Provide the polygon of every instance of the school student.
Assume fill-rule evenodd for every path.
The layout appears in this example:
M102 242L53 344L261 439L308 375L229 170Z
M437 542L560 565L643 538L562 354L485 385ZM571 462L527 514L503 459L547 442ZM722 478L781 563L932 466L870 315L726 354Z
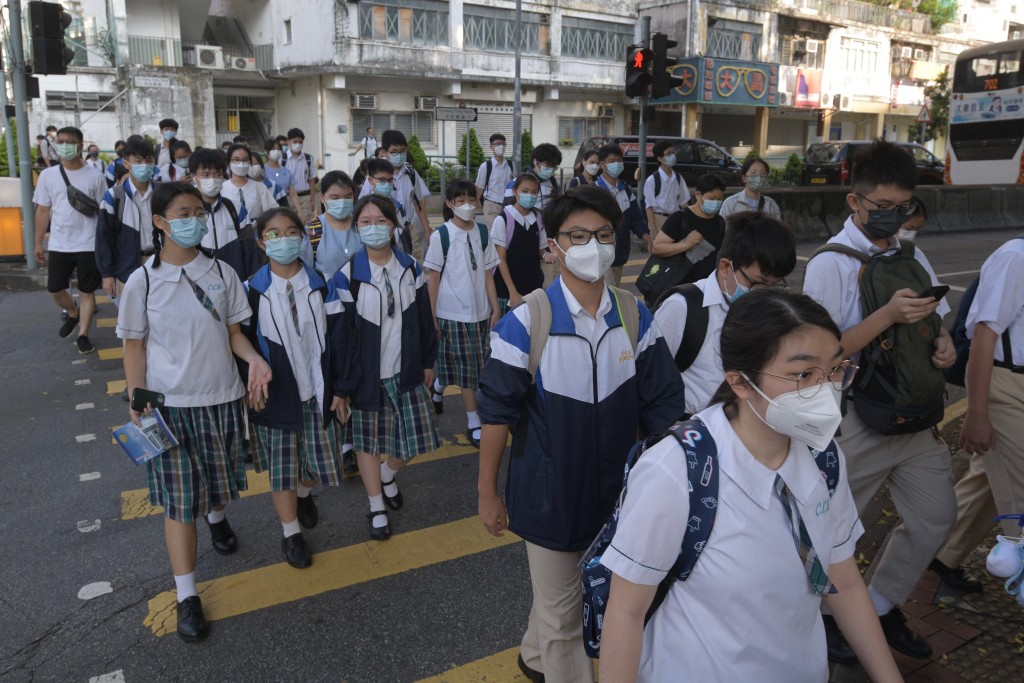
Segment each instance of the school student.
M500 317L494 280L492 274L500 262L488 228L475 222L476 191L472 181L461 179L449 184L446 190L446 203L453 212L453 218L441 226L431 238L424 260L435 330L439 338L437 378L434 382L432 399L436 413L443 413L443 392L448 385L460 386L467 417L467 436L473 445L479 447L481 422L477 412L476 390L487 352L487 334Z
M531 171L541 180L541 187L537 207L542 210L546 207L548 202L560 196L559 183L554 177L562 161L561 151L554 145L550 143L542 143L534 148L531 158ZM506 206L515 202L512 180L506 185L503 202Z
M260 154L253 150L250 151L250 161L249 178L264 185L279 207L287 208L288 194L287 189L276 184L265 175L264 170L264 162Z
M365 136L361 140L359 144L353 152L348 155L353 156L361 150L364 152L364 158L373 158L378 147L378 141L374 134L374 130L372 126L371 127L367 127Z
M371 194L387 198L394 204L400 222L396 228L396 240L399 247L411 256L414 252L413 232L411 228L410 211L407 205L402 202L396 189L395 168L390 161L381 158L368 160L366 168L367 174L363 189Z
M404 134L396 130L386 130L382 135L378 156L386 156L392 167L392 175L391 186L394 197L407 216L409 222L409 226L400 226L409 231L406 244L410 246L406 253L419 254L425 251L432 232L425 209L426 200L431 194L423 179L407 160L408 143ZM370 181L376 167L372 159L367 165L367 177L360 189L360 199L375 191Z
M267 159L264 169L264 177L285 190L289 200L281 206L290 206L294 209L299 206L298 196L293 183L291 173L287 167L281 163L283 158L282 145L281 139L268 138L264 145ZM283 142L287 147L287 140Z
M127 279L118 313L117 336L124 340L124 366L129 394L142 388L165 394L165 406L160 412L180 444L146 463L150 504L164 507L164 533L177 591L177 633L188 641L204 639L209 631L195 583L197 544L195 520L205 516L215 551L225 555L236 551L239 543L225 515L225 506L247 487L243 451L245 390L231 355L249 363L248 396L251 403L266 400L271 371L239 326L252 315L241 282L232 269L199 250L207 219L203 198L196 189L183 183L163 183L154 190L152 199L154 255ZM140 413L129 409L130 418L138 425Z
M616 241L615 258L610 269L605 273L609 285L617 285L621 279L623 267L629 257L631 249L631 232L644 241L649 251L652 247L651 233L641 212L635 195L629 185L618 178L624 170L623 156L620 145L612 143L603 146L597 151L602 173L595 182L595 186L608 191L615 199L622 213L622 218L616 229Z
M224 155L217 150L202 148L197 150L190 156L189 171L195 185L201 193L208 216L209 229L203 236L202 247L213 250L215 257L233 268L241 280L248 280L260 267L261 253L256 246L252 226L249 221L243 222L237 206L221 194L227 169Z
M107 167L104 174L108 187L111 187L127 173L123 165L123 149L126 144L126 140L119 140L115 142L114 149L116 157Z
M644 184L645 211L650 234L655 238L671 215L685 208L690 203L690 192L682 175L674 167L677 160L676 150L670 140L661 140L654 145L652 152L659 163L657 170L648 177Z
M628 477L627 491L612 541L600 560L613 574L601 642L601 679L615 681L662 681L682 673L694 681L825 681L830 677L819 606L824 598L873 681L903 681L877 621L854 556L856 542L863 532L847 479L847 467L841 451L830 444L841 419L838 397L852 382L856 368L845 357L838 329L825 310L808 297L779 289L751 293L733 304L721 332L722 379L710 407L696 415L717 452L718 492L702 503L716 508L713 530L687 579L672 581L664 600L645 627L645 616L659 586L679 556L694 511L690 507L690 461L676 437L665 438L642 455ZM811 448L835 458L838 474L831 492ZM698 449L698 466L704 466L703 449L711 448L703 434Z
M749 212L735 215L730 221L719 253L716 271L704 279L680 287L664 299L655 311L654 318L676 363L685 385L686 413L695 414L708 406L723 372L719 352L719 338L724 320L731 307L740 297L759 289L786 287L786 279L796 266L796 242L792 231L780 221Z
M882 350L904 325L915 326L901 352L901 363L916 373L912 381L919 396L926 387L934 387L935 394L921 412L940 420L945 381L940 371L955 364L955 347L940 319L950 308L931 297L919 298L924 288L937 284L935 276L916 256L889 267L889 272L919 283L896 290L888 301L866 315L862 306L861 275L865 259L895 255L902 247L895 237L905 219L915 211L911 195L918 179L914 160L894 144L879 140L855 157L848 203L852 212L840 233L828 242L847 251L821 251L807 263L804 290L823 305L840 328L844 352L865 367L881 354L860 354L873 343ZM914 420L875 393L858 403L858 393L865 390L854 388L838 441L848 457L850 486L860 512L885 482L902 517L881 553L874 559L869 592L889 644L898 651L913 658L929 659L933 650L926 640L907 627L901 608L945 539L956 517L950 453L925 420ZM852 662L856 657L829 617L825 617L830 659L837 662ZM901 430L890 428L898 416ZM882 419L888 423L884 434L880 426Z
M483 210L485 225L491 226L495 219L502 211L504 198L504 190L506 186L512 179L512 166L505 158L506 140L504 135L500 133L491 134L489 142L493 157L480 166L476 180L477 198Z
M46 135L36 139L39 140L38 156L42 160L44 167L51 167L59 165L60 159L56 145L57 127L53 125L46 126Z
M171 143L171 162L164 167L157 166L162 180L170 182L191 182L188 169L192 149L188 143L182 140L176 140Z
M541 268L541 259L548 255L547 240L540 214L535 208L539 195L539 181L531 172L519 176L514 182L515 204L505 207L492 223L490 231L500 263L493 277L501 315L522 303L522 296L543 286L544 274Z
M625 458L640 431L654 434L667 428L683 413L682 382L647 308L628 292L608 288L603 277L615 254L615 229L622 217L616 201L604 190L589 185L571 189L545 209L543 220L551 249L563 263L562 274L545 292L550 311L550 330L537 329L543 339L531 339L536 324L528 304L509 311L491 332L491 353L480 379L480 416L483 423L478 489L480 518L490 533L501 537L506 529L525 539L533 592L533 604L517 664L529 680L593 683L593 667L584 650L582 632L582 597L578 562L611 512L620 489ZM511 427L516 423L503 503L497 487L499 467ZM533 378L529 360L536 350L541 355Z
M696 261L683 282L693 282L708 277L716 270L718 262L716 254L725 237L725 222L720 213L726 187L724 182L717 174L709 173L699 177L694 186L696 201L670 216L653 241L652 252L655 256L668 257L695 250L703 241L713 248L709 254Z
M160 121L158 125L161 133L161 139L159 143L156 161L157 168L164 169L173 162L173 151L172 147L178 133L179 125L177 121L171 118L167 118Z
M343 171L331 171L324 176L320 183L320 193L325 209L324 213L306 225L308 239L303 244L303 262L314 266L330 278L335 273L357 253L361 246L358 231L352 228L352 212L354 204L355 187L352 181Z
M231 201L237 211L240 226L254 225L262 213L279 205L270 189L261 181L253 180L250 176L252 154L248 147L240 144L234 144L229 148L228 159L229 175L221 190L221 196Z
M720 212L725 219L736 213L750 211L759 212L776 219L781 219L781 213L777 203L770 197L763 195L762 191L769 186L770 167L766 161L760 158L754 157L746 159L741 168L741 179L745 186L741 191L728 197L723 203Z
M352 410L350 428L359 463L359 470L369 501L368 524L370 538L385 541L391 534L387 509L396 510L403 508L404 498L396 483L397 473L414 457L436 450L440 445L430 408L427 388L433 381L433 367L437 354L437 341L425 279L419 266L410 255L395 247L394 234L399 219L392 203L377 194L360 199L353 211L353 220L364 247L334 276L341 292L350 289L357 317L359 383L351 396Z
M592 149L585 152L580 166L575 176L569 181L567 189L571 189L581 185L592 184L602 172L599 162L597 149Z
M255 225L260 247L270 259L246 284L253 316L247 326L248 337L271 367L273 378L268 387L268 399L256 403L250 416L255 471L269 471L273 504L283 527L282 551L289 566L307 569L312 563L312 553L301 532L317 526L319 514L311 491L317 482L334 487L341 481L340 457L335 451L336 431L348 418L348 401L355 384L351 342L352 312L346 317L345 291L339 293L332 281L299 259L306 232L297 214L287 208L275 207L262 214Z
M318 180L315 159L309 154L303 152L304 142L304 132L298 128L292 128L287 132L288 144L288 152L284 164L290 173L292 185L296 191L297 204L293 207L302 218L304 223L312 219L316 212L317 205L315 187Z
M102 160L99 159L99 147L95 144L88 145L85 161L86 165L102 174L104 170Z

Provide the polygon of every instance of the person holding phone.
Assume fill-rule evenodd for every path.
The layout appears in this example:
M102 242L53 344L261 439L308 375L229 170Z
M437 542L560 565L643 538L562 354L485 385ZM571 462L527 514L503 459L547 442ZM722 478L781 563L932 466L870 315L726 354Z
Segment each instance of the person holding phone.
M239 544L223 510L247 485L243 450L245 389L232 359L233 354L248 363L248 396L251 403L266 402L272 371L242 332L240 324L252 315L243 287L234 271L198 247L207 229L207 216L200 191L185 183L164 183L154 188L151 200L154 254L128 278L121 296L116 333L124 342L124 368L129 394L138 394L128 412L137 426L140 415L155 406L138 389L164 394L163 418L181 444L146 462L150 504L164 507L164 532L177 592L177 631L182 640L195 641L207 637L209 629L196 588L195 571L197 548L195 521L204 515L210 528L214 550L223 555L235 552Z

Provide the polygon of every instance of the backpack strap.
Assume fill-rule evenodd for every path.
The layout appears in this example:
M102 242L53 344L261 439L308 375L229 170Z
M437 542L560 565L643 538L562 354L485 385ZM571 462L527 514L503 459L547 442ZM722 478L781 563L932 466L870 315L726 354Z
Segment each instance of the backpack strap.
M674 294L680 294L686 302L687 306L685 325L685 332L675 356L675 361L677 368L681 373L691 367L703 346L705 341L709 325L709 311L703 304L704 293L694 283L688 283L671 288L660 300L662 302L668 297Z
M450 247L450 235L446 223L443 223L437 230L440 236L443 260L441 270L438 277L440 282L440 280L446 267L447 257ZM485 224L477 222L476 225L481 235L482 251L486 250L489 240L489 231Z
M545 290L538 289L529 293L522 298L523 303L527 306L530 316L530 343L527 369L531 379L531 384L535 383L535 377L542 353L549 337L552 320L552 311L550 301Z
M764 211L766 200L765 196L762 194L759 199L758 206L756 212L758 215L762 215Z
M148 309L148 298L150 290L150 276L148 270L144 264L142 267L144 274L145 282L145 286L144 309Z
M660 195L662 188L662 183L660 171L660 168L655 170L654 177L654 196L656 197Z
M486 169L485 182L483 190L484 194L489 187L489 182L492 174L493 168L493 160L489 158L486 162Z
M236 232L240 232L239 216L233 202L225 197L221 196L220 200L227 210L232 220L233 225Z
M823 245L816 250L808 260L808 262L820 254L830 252L841 254L855 258L865 265L871 261L871 257L851 247L844 245L830 242Z
M639 305L635 296L626 290L615 287L609 287L614 298L614 302L623 326L626 332L630 342L632 350L635 355L639 340ZM623 309L623 302L631 302L633 305L627 305Z

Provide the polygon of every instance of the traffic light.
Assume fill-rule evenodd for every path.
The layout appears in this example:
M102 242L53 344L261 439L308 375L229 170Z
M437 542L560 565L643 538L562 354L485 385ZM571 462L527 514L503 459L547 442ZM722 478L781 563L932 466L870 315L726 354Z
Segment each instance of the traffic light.
M643 97L648 95L648 90L652 83L651 66L653 54L649 48L633 46L628 49L628 55L625 73L625 92L627 97Z
M669 68L677 64L677 58L667 57L667 51L678 46L677 41L671 40L665 34L655 33L652 37L653 48L652 83L652 98L658 98L667 97L673 89L682 85L684 79L670 75Z
M65 43L64 31L73 23L73 16L64 11L60 3L32 1L28 3L32 46L33 73L45 75L57 74L61 75L66 74L66 67L74 58L74 52Z

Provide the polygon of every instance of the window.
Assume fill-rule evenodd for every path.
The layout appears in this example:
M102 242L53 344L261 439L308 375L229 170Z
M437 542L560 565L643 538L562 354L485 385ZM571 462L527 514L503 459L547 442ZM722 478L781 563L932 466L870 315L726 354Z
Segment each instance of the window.
M781 64L813 69L824 69L824 62L826 41L822 38L810 38L803 36L790 35L782 37L781 48Z
M360 37L367 40L376 40L411 43L416 45L449 46L449 20L448 3L435 0L373 0L359 3L359 23Z
M700 163L714 165L720 165L726 158L722 151L716 147L705 144L698 144L696 145Z
M373 127L378 135L385 130L400 130L409 138L416 135L421 145L434 144L436 137L436 128L433 112L386 112L352 109L352 131L364 131L368 127Z
M558 117L558 141L560 146L575 146L580 144L585 140L592 137L608 137L611 133L612 118L572 117Z
M841 44L841 54L843 67L846 72L869 73L877 73L879 47L879 43L843 36Z
M90 92L58 91L46 91L45 95L47 111L97 111L111 100L112 95L106 93Z
M743 22L725 20L715 17L710 17L708 23L706 56L751 61L760 59L762 36L762 29L760 25Z
M284 24L284 43L289 45L292 41L292 23L291 19L288 19L283 22Z
M468 49L476 49L504 53L515 53L514 13L508 10L466 4L464 8L464 46ZM549 28L546 15L530 12L522 12L522 52L526 54L547 54L549 50Z
M590 20L566 16L562 20L562 53L565 57L615 62L620 62L624 59L628 46L633 43L633 25Z

